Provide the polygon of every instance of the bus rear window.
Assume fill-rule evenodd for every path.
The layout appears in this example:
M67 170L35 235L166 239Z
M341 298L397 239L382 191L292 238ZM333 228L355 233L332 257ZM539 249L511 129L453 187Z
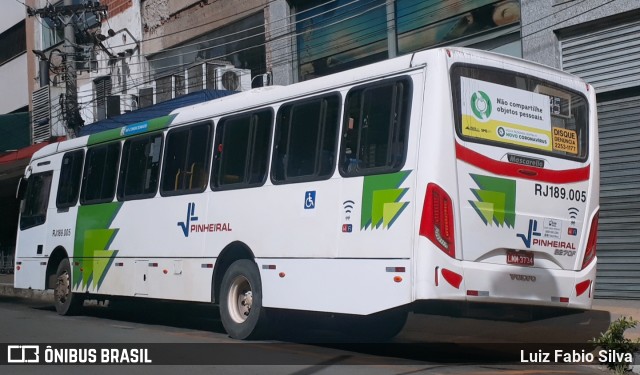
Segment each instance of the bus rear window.
M451 79L456 131L459 137L464 140L559 157L583 162L588 157L588 112L587 101L582 95L552 83L525 74L495 69L463 65L457 65L452 68Z

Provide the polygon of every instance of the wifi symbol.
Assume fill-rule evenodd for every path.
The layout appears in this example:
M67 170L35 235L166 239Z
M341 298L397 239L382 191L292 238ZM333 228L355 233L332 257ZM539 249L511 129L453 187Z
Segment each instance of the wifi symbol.
M350 214L351 213L353 208L353 204L355 204L355 202L350 200L346 200L348 201L343 202L343 207L346 214Z
M579 212L578 208L572 207L568 209L569 215L571 219L576 219L577 216Z
M345 218L346 220L350 220L350 215L353 209L353 204L354 206L355 202L351 200L346 200L348 201L343 202L343 206L345 214Z

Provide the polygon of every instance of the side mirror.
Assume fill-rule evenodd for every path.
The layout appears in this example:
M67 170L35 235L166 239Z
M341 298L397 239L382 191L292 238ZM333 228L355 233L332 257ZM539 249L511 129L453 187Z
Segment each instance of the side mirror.
M21 177L18 184L16 194L16 199L21 202L24 198L28 182L27 178Z

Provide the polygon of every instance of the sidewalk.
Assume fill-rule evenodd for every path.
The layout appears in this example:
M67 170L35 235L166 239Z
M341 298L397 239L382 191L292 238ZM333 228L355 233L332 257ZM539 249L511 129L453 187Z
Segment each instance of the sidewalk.
M45 301L53 303L53 293L51 290L45 291L28 290L20 289L15 289L13 286L13 274L0 274L0 296L13 297L32 299Z

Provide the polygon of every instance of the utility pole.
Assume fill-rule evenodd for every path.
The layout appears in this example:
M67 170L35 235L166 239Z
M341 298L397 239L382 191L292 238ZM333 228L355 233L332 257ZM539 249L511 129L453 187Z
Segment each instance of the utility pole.
M73 131L73 136L77 135L79 129L84 123L79 113L77 91L77 81L76 64L78 59L76 52L76 22L80 16L87 12L91 12L104 19L104 13L108 10L107 6L100 5L98 1L88 1L81 5L74 5L72 0L64 0L62 7L49 5L45 8L37 9L28 8L27 12L29 16L37 16L52 20L54 24L60 24L64 25L64 42L63 44L65 72L65 92L64 111L67 124L67 129Z
M66 93L65 98L65 110L68 128L73 130L75 137L78 133L79 127L84 124L78 109L77 86L76 62L75 33L73 20L73 16L67 18L64 28L64 49L66 57L66 62L65 89ZM64 6L69 6L73 5L72 0L64 0Z

